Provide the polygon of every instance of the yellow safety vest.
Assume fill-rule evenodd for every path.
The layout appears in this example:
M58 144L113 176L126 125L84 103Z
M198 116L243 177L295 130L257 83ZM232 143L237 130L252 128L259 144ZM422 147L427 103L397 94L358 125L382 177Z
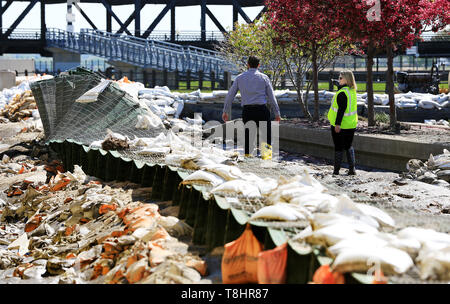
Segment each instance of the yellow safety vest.
M357 99L356 90L352 89L347 86L345 86L337 92L334 96L332 100L331 106L328 113L328 119L331 125L335 126L336 119L338 110L337 97L340 92L344 92L347 97L347 107L342 120L341 125L340 124L341 129L355 129L357 125L358 120L357 109Z

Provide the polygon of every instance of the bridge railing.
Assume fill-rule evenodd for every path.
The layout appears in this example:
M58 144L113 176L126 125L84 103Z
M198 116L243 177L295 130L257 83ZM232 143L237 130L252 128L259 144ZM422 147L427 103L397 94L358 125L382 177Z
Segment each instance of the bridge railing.
M223 59L219 57L219 53L195 47L188 47L162 41L158 41L145 39L122 34L119 35L97 30L87 29L80 30L80 33L73 33L58 29L48 29L46 36L49 46L55 46L72 51L83 53L87 53L107 58L113 60L120 61L143 67L150 67L172 71L178 70L182 74L189 70L195 73L202 71L206 74L213 72L220 78L223 73L226 63Z
M36 30L37 29L29 29L21 28L19 29L14 29L9 36L8 39L27 40L40 40L41 38L41 32ZM3 35L10 29L8 28L0 28L0 33Z
M46 39L47 41L51 41L51 45L58 46L62 48L73 50L78 50L79 48L79 33L65 31L60 29L51 28L46 31Z
M421 35L421 37L424 42L439 41L450 41L450 33L448 32L442 32L438 33L426 32Z

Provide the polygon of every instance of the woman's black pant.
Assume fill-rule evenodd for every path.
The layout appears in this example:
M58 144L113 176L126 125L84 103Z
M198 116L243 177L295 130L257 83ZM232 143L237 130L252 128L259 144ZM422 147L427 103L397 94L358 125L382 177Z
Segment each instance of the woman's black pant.
M331 130L333 142L334 143L335 151L341 151L350 149L352 145L353 137L354 137L355 129L341 129L339 133L335 133L335 127L331 125Z
M243 123L245 124L250 121L254 121L256 125L257 130L256 134L259 134L259 121L267 121L267 133L266 142L271 146L271 126L270 111L266 105L247 105L243 106L242 117ZM249 148L250 138L250 133L248 128L245 128L245 154L250 154ZM261 143L261 136L256 136L259 137Z

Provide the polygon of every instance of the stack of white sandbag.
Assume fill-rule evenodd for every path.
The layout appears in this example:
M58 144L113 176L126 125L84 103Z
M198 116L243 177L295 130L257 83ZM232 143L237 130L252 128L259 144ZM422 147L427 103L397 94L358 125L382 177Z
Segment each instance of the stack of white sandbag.
M122 90L126 92L136 100L138 99L139 91L146 88L145 87L143 83L133 81L129 81L127 77L123 77L122 79L115 81L115 82Z
M429 119L431 120L424 120L424 123L428 125L430 125L445 126L450 127L450 125L449 121L442 119L441 119L437 121L433 119Z
M184 100L177 94L171 92L167 86L161 87L157 86L154 88L148 88L150 89L143 88L138 91L138 97L140 101L145 103L152 112L157 115L162 119L166 119L169 117L173 117L178 118L182 111L184 106Z
M400 275L404 274L415 265L419 268L421 279L444 280L450 280L449 272L450 262L450 234L440 233L430 229L410 227L405 228L396 233L383 232L384 228L392 229L396 227L394 220L385 212L371 205L355 203L347 195L340 195L329 212L313 212L308 218L311 224L294 238L313 245L325 246L328 257L334 259L331 266L334 271L343 273L347 272L370 273L372 269L380 268L385 275Z
M395 94L395 103L397 107L401 109L406 108L440 109L450 107L450 95L442 93L443 94L436 95L425 93L417 93L409 92L407 93L403 93ZM389 104L389 98L387 94L374 94L374 105L383 105L385 106ZM362 94L358 94L358 99L363 100L367 105L367 93Z
M38 74L37 75L23 76L16 76L16 86L18 86L22 83L25 82L29 83L41 80L49 79L53 78L53 76L44 74L45 75Z
M241 196L266 198L269 204L253 213L248 220L309 221L310 225L295 238L313 245L320 245L325 247L329 256L333 259L332 267L333 271L367 273L378 266L387 276L404 274L416 264L423 279L448 280L448 272L450 253L448 241L450 235L430 230L422 233L409 233L416 228L408 227L397 233L386 233L384 229L393 230L396 226L395 221L385 212L373 206L354 202L346 195L334 196L326 193L327 189L316 180L306 171L301 175L288 179L282 177L277 181L271 178L263 179L253 174L244 173L235 167L222 164L197 166L198 170L184 179L183 184L206 184L212 187L211 193L227 197ZM426 232L435 238L421 237ZM206 161L198 159L194 162L203 163ZM235 198L234 203L240 203Z

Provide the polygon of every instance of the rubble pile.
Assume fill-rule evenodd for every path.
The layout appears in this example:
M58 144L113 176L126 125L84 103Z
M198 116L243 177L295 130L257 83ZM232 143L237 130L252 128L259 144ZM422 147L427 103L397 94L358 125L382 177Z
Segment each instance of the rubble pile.
M10 122L15 122L32 117L39 118L39 114L35 100L30 89L21 94L16 95L9 104L6 105L3 110L0 111L0 116L7 118Z
M59 161L36 165L32 162L19 164L10 159L0 170L1 177L18 180L5 191L9 200L0 200L0 281L17 282L21 280L31 280L36 283L43 283L45 279L53 283L187 283L210 282L201 278L207 273L206 263L198 256L188 252L188 245L178 241L178 237L192 234L192 228L183 222L172 216L161 216L158 205L132 200L133 192L149 193L147 188L123 190L119 185L112 184L106 185L93 178L86 176L79 166L75 166L74 172L65 172Z
M442 154L434 156L431 153L428 161L424 162L420 160L416 159L412 159L408 161L407 166L408 173L404 175L406 178L413 179L426 183L440 185L450 187L450 153L448 150L444 149Z
M5 88L0 93L0 115L12 121L18 121L28 117L34 117L39 120L39 113L34 98L30 89L30 84L37 81L54 78L53 76L45 75L36 75L38 76L20 77L16 77L16 86L11 88Z

